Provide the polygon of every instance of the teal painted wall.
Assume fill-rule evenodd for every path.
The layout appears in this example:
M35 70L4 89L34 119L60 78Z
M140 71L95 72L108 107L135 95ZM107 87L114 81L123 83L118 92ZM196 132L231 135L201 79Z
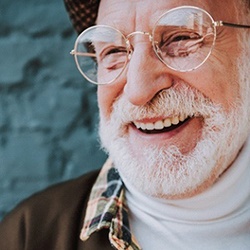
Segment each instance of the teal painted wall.
M106 157L103 152L99 150L99 146L97 142L98 110L96 100L96 87L86 82L77 70L73 59L69 52L73 47L76 36L64 8L63 0L21 0L17 1L1 0L0 5L0 219L19 202L33 193L55 183L78 176L93 169L100 168Z

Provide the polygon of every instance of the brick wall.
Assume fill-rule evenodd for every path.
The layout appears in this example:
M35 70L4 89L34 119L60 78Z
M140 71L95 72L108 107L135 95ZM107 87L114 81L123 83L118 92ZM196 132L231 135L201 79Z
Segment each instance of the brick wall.
M98 118L95 86L85 82L77 70L72 57L69 53L73 46L76 35L66 14L62 0L21 0L15 1L1 0L0 5L0 128L0 219L21 200L33 193L47 186L60 181L75 177L92 169L99 168L106 157L99 149L97 141L97 132Z

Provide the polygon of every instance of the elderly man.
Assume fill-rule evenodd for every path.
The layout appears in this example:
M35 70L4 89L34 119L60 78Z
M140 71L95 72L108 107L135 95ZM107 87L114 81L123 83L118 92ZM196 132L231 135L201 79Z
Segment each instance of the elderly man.
M100 112L100 136L103 147L109 154L109 159L101 170L51 188L26 200L4 219L0 227L0 249L6 250L83 249L95 250L118 249L250 249L250 145L247 140L250 127L250 28L250 2L242 0L237 1L149 0L103 0L99 1L65 0L66 6L76 30L80 34L71 53L74 57L79 71L90 82L98 85L98 100Z

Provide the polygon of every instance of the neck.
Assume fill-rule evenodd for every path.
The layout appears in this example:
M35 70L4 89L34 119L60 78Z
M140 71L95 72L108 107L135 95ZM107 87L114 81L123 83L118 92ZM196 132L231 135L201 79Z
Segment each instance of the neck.
M139 241L145 249L150 249L145 246L145 240L149 234L154 235L159 238L159 246L156 248L151 244L151 249L159 249L164 246L167 236L173 233L177 236L181 234L182 238L181 242L185 245L191 237L194 243L190 242L190 246L195 246L192 244L202 244L202 240L215 242L210 249L217 249L221 241L216 241L220 235L225 240L230 240L236 237L239 232L246 236L242 242L250 245L250 181L250 170L249 166L250 162L250 144L248 141L237 158L231 166L218 180L213 186L202 193L191 198L174 200L152 198L135 189L132 183L122 177L126 188L126 196L128 205L130 212L130 221L132 229ZM176 240L170 241L169 245L174 249L178 248ZM162 233L162 238L155 233L160 230ZM188 228L188 232L183 232L183 228ZM231 244L240 244L236 241ZM184 248L188 250L193 248ZM150 246L150 243L146 241Z

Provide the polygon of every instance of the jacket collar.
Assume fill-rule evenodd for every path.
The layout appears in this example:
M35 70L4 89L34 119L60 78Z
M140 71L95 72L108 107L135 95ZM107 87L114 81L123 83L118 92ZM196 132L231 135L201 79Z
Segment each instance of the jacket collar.
M128 218L128 210L125 199L125 188L120 176L117 170L113 166L112 162L109 160L107 160L100 173L92 189L88 203L83 227L80 236L81 240L86 241L93 233L98 231L102 229L109 229L109 240L112 246L113 246L117 249L130 249L137 250L141 249L136 241L134 237L131 233Z

